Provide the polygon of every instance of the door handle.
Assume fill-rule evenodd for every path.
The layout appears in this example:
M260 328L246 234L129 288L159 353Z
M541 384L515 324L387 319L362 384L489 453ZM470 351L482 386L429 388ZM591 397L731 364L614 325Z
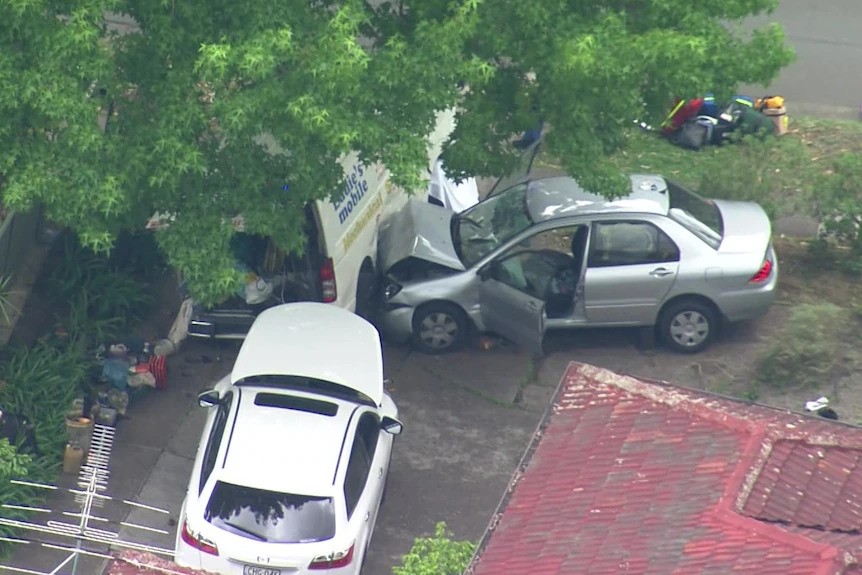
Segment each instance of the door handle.
M534 301L530 300L525 304L527 308L534 311L538 309L537 305Z
M661 267L653 270L648 274L654 277L663 277L674 274L674 272L665 268Z
M370 512L366 512L364 519L367 522L369 520L370 516Z
M378 471L378 478L382 477L384 472L383 468L379 468Z

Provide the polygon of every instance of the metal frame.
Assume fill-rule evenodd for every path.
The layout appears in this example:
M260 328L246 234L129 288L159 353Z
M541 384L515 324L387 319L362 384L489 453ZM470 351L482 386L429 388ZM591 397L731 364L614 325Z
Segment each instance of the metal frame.
M95 424L87 459L79 473L77 484L80 489L62 489L56 486L13 479L10 483L51 491L66 491L75 495L75 501L81 508L75 512L63 511L62 515L77 519L77 522L50 520L43 523L0 517L0 524L28 531L65 537L75 541L74 547L39 541L0 536L0 540L18 544L38 544L43 548L64 552L68 554L52 571L46 572L0 564L0 571L4 570L31 575L56 575L62 568L71 563L72 575L76 575L80 555L114 560L114 555L83 548L83 542L102 544L112 547L146 552L173 557L173 550L121 539L118 532L93 526L91 522L104 524L117 523L121 526L168 535L169 531L125 521L113 522L94 513L95 508L102 507L106 501L116 501L129 506L163 514L170 514L167 510L129 500L118 500L106 494L109 475L109 466L115 431L114 427ZM0 508L37 513L51 513L52 509L4 503Z

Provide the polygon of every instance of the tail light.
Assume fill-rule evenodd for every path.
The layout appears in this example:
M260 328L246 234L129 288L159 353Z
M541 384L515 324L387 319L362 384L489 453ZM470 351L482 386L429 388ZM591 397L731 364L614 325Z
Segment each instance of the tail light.
M329 303L334 302L337 298L337 289L333 262L332 258L326 258L322 264L319 271L319 275L322 297L323 302Z
M181 537L184 542L190 546L201 551L201 552L216 556L219 555L218 550L215 543L203 537L189 528L187 520L184 520L182 526L181 533Z
M341 568L347 566L352 562L354 549L354 543L352 543L348 549L341 551L332 553L328 555L319 556L313 559L308 568L311 570L320 570Z
M756 274L753 275L749 281L749 283L762 283L770 277L773 266L773 262L769 259L765 259L761 267Z

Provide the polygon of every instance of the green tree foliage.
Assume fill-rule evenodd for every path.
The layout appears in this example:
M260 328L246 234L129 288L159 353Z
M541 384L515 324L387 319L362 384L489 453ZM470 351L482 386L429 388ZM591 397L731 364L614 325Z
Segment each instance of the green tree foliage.
M536 125L539 118L554 129L546 136L546 146L584 186L610 196L625 190L626 182L606 159L608 153L620 147L626 128L638 117L657 123L667 114L675 98L691 98L711 91L720 97L731 96L739 83L767 84L792 58L792 52L784 46L784 33L776 24L751 33L741 30L742 19L774 10L779 0L644 0L583 0L520 2L505 0L483 0L476 33L469 46L482 61L494 63L494 75L482 89L470 91L463 103L452 156L463 172L499 173L507 164L504 143L511 133Z
M448 531L444 522L438 522L435 527L435 532L433 536L416 538L410 551L402 557L402 564L393 568L393 575L460 575L467 568L475 547L470 541L456 541L451 538L452 534Z
M302 249L301 208L308 200L336 194L343 175L337 159L354 149L365 162L383 161L398 184L413 190L427 161L426 140L437 111L460 104L459 122L449 164L459 173L497 174L512 160L508 139L541 117L553 128L548 145L585 184L612 195L619 183L603 154L621 143L621 133L643 106L656 115L674 95L687 96L710 90L728 93L737 82L768 81L789 58L780 29L768 28L744 40L729 27L744 17L773 8L778 0L652 0L646 3L617 0L511 2L507 0L424 0L415 3L368 0L258 2L215 0L0 0L0 169L5 203L22 210L42 203L50 217L73 228L84 243L97 250L109 249L119 230L139 228L154 211L171 215L171 225L157 236L168 261L183 272L197 298L210 303L232 291L239 279L227 248L235 230L230 219L241 213L248 231L271 236L285 251ZM128 14L138 26L118 29L105 22L102 14ZM110 117L106 132L98 121Z

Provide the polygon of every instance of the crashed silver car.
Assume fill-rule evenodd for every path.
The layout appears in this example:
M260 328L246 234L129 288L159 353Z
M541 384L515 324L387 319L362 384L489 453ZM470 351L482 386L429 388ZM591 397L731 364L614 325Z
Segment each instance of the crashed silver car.
M774 300L778 274L777 261L771 243L771 224L764 210L755 203L705 199L657 175L632 175L630 194L612 201L584 190L571 177L549 177L527 180L497 193L458 215L428 203L412 201L380 230L379 259L384 275L378 320L380 329L390 340L409 340L423 352L438 353L453 350L464 344L471 330L494 332L540 354L545 330L593 327L655 326L661 339L673 350L692 353L707 348L723 323L752 319L766 312Z

